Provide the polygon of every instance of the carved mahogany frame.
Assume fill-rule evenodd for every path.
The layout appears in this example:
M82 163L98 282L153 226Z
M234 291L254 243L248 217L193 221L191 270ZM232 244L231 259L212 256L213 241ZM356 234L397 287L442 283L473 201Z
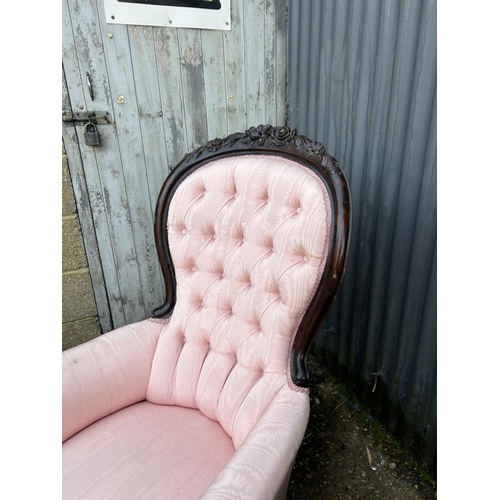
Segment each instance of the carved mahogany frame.
M176 300L176 285L174 269L169 249L166 225L169 206L174 193L181 182L194 171L209 162L223 158L249 154L281 156L311 169L324 183L330 199L332 219L328 254L324 271L317 290L298 328L291 351L290 369L293 382L298 386L307 387L309 376L307 366L307 354L318 331L326 317L337 295L345 270L350 238L351 220L351 196L348 182L343 171L335 159L327 154L323 145L296 134L296 130L285 127L274 127L270 125L259 125L241 133L232 134L223 139L215 139L187 154L172 171L166 179L160 191L157 203L155 217L155 238L158 255L165 283L166 293L164 304L153 311L156 318L166 318L172 314Z

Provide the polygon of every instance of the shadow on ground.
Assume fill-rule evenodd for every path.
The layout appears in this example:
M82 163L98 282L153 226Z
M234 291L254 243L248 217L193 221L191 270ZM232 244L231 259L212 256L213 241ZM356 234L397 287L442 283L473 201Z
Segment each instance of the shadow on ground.
M388 499L392 500L433 499L437 497L436 482L427 474L419 470L412 458L398 446L397 442L357 404L342 384L338 383L311 357L309 363L311 378L310 403L311 411L308 427L302 444L297 456L290 480L287 499L327 500L334 499Z

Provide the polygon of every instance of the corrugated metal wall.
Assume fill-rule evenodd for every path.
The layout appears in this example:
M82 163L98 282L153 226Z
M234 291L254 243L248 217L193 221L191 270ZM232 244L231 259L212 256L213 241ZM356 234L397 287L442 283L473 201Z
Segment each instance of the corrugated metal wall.
M421 465L432 470L436 467L436 78L436 3L432 0L319 0L312 2L289 0L288 39L288 96L290 125L309 137L322 142L343 167L350 181L353 200L353 230L348 267L339 297L316 342L316 351L335 373L349 383L372 408L374 416L381 420L419 457ZM382 373L375 391L373 373L378 370Z

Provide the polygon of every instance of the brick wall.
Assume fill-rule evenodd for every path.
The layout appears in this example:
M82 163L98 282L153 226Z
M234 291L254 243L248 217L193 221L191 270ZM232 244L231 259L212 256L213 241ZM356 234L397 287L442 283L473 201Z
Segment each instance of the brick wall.
M64 350L87 341L101 334L96 305L84 246L80 228L68 166L67 159L63 147L62 162L62 349Z

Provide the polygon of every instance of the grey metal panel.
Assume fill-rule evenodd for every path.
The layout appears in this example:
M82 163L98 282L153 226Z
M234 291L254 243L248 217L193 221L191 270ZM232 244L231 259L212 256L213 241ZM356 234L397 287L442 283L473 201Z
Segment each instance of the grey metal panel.
M418 454L423 464L432 469L436 464L436 94L436 3L432 0L376 0L362 1L322 0L311 2L289 1L288 46L288 91L289 123L301 133L322 142L344 168L350 181L353 198L353 229L348 267L339 297L316 341L316 351L323 354L332 370L353 386L378 417L400 436L406 446ZM375 393L371 393L376 370L383 372Z

